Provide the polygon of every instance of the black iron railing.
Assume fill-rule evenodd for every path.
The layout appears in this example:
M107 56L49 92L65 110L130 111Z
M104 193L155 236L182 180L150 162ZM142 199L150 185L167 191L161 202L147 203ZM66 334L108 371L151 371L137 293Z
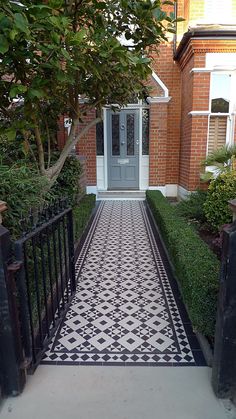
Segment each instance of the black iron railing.
M55 329L68 306L75 291L74 246L73 233L73 225L72 208L65 208L66 204L63 200L54 205L44 209L40 213L30 214L28 220L22 220L22 225L23 233L21 238L14 243L14 249L15 259L21 263L16 274L16 285L18 293L20 322L21 326L21 331L25 356L28 361L29 366L34 369L40 360Z

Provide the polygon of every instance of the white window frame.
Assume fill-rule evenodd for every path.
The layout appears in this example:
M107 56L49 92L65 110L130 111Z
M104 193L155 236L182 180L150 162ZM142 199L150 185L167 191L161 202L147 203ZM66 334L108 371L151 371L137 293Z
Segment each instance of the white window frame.
M207 154L208 152L209 128L210 122L210 117L213 116L227 116L227 121L226 140L225 144L233 144L234 139L233 136L233 126L232 122L234 121L234 112L236 99L234 94L236 85L236 72L226 71L224 71L226 70L220 71L215 70L211 72L210 90L209 99L209 107L208 128L207 149ZM229 100L229 112L227 113L217 113L211 112L211 103L213 98L212 95L212 75L215 74L220 74L227 74L231 76L231 85L230 90L231 94Z

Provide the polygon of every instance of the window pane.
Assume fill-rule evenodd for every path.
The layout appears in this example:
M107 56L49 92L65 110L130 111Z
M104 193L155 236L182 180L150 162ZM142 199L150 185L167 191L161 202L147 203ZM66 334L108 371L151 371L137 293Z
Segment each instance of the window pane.
M228 112L229 108L230 93L231 83L231 78L230 74L222 74L212 73L211 80L211 112L222 112L221 108L222 109L227 109L226 112Z
M103 156L104 154L104 132L103 121L100 121L96 126L96 146L97 150L96 152L98 156Z
M143 109L142 114L142 154L144 155L148 155L149 153L149 110L147 109Z
M218 99L213 99L211 105L211 112L216 113L228 113L229 111L229 101L226 100L222 98L216 98Z
M120 140L119 121L119 114L113 114L112 117L112 154L113 156L117 156L120 155Z
M134 145L135 137L134 139L135 134L134 130L135 116L134 114L130 114L126 115L127 133L127 155L134 155Z

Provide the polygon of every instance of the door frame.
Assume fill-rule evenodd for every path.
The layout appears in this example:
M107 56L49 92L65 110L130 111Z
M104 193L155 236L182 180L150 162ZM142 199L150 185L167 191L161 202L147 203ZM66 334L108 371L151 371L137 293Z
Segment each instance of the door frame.
M139 132L139 155L138 160L139 170L138 189L136 190L140 190L141 181L142 169L141 165L142 151L142 110L144 109L148 109L151 107L150 106L142 104L142 101L139 101L138 104L132 104L125 107L122 107L121 110L139 110L138 118ZM104 184L105 190L108 190L108 124L108 120L107 116L110 109L111 108L103 108L104 133Z
M108 141L107 145L108 155L107 159L108 175L108 191L114 190L122 191L133 190L139 190L139 172L140 168L139 159L139 142L140 138L139 133L140 126L139 122L140 116L139 110L131 108L125 109L123 108L116 112L111 108L107 114L108 118L107 125ZM114 155L112 146L113 116L119 120L119 153ZM128 151L128 127L127 116L132 114L134 118L133 123L134 131L132 135L133 139L133 152L129 156ZM119 164L125 159L127 164ZM113 174L115 177L113 180Z

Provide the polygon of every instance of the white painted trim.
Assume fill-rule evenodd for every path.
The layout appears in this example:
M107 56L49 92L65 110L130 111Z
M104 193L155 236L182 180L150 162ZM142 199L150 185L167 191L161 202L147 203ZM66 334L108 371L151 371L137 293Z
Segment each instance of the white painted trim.
M168 103L170 101L172 97L170 96L166 97L148 97L147 99L148 103Z
M187 114L190 116L206 116L210 115L211 112L209 111L192 111Z
M189 195L191 192L186 189L183 187L179 185L178 188L178 192L177 196L182 199L186 199Z
M193 68L189 71L190 75L192 73L198 73L207 72L211 72L212 70L212 68L204 68L198 67L200 68Z
M176 184L167 184L166 187L166 197L177 197L178 191L178 185Z
M178 195L178 190L179 186L176 184L167 184L163 186L149 186L148 190L157 190L161 192L165 197L177 197Z
M148 190L155 190L153 191L157 190L161 192L165 197L166 195L166 186L149 186Z
M236 71L236 67L234 66L214 66L216 67L206 68L192 68L189 73L194 73L217 72L229 72Z
M103 120L104 128L103 133L104 131L104 187L106 191L108 187L108 166L107 162L108 158L108 151L107 132L107 109L105 108L103 108Z
M104 107L103 109L103 113L104 135L104 191L108 190L108 138L107 131L108 127L107 120L107 113L110 109L110 107ZM139 111L139 163L138 161L139 167L139 183L138 190L141 190L142 164L142 109L146 109L147 107L149 110L149 106L143 106L137 105L132 107L132 109L135 109ZM131 107L123 107L122 110L131 110Z
M141 198L142 197L138 198L135 198L131 197L127 198L117 197L119 198L113 197L109 197L103 198L105 197L100 198L98 195L97 200L98 201L128 201L126 200L131 201L129 200L134 201L145 201L146 198L145 197Z
M98 189L96 185L92 186L87 186L86 189L86 193L89 194L95 194L97 198Z
M162 88L165 94L165 97L168 97L169 96L169 92L167 87L166 86L162 81L153 70L152 72L152 77L155 82Z
M140 190L141 183L142 167L142 108L140 108L139 111L139 144L139 182L138 189Z

